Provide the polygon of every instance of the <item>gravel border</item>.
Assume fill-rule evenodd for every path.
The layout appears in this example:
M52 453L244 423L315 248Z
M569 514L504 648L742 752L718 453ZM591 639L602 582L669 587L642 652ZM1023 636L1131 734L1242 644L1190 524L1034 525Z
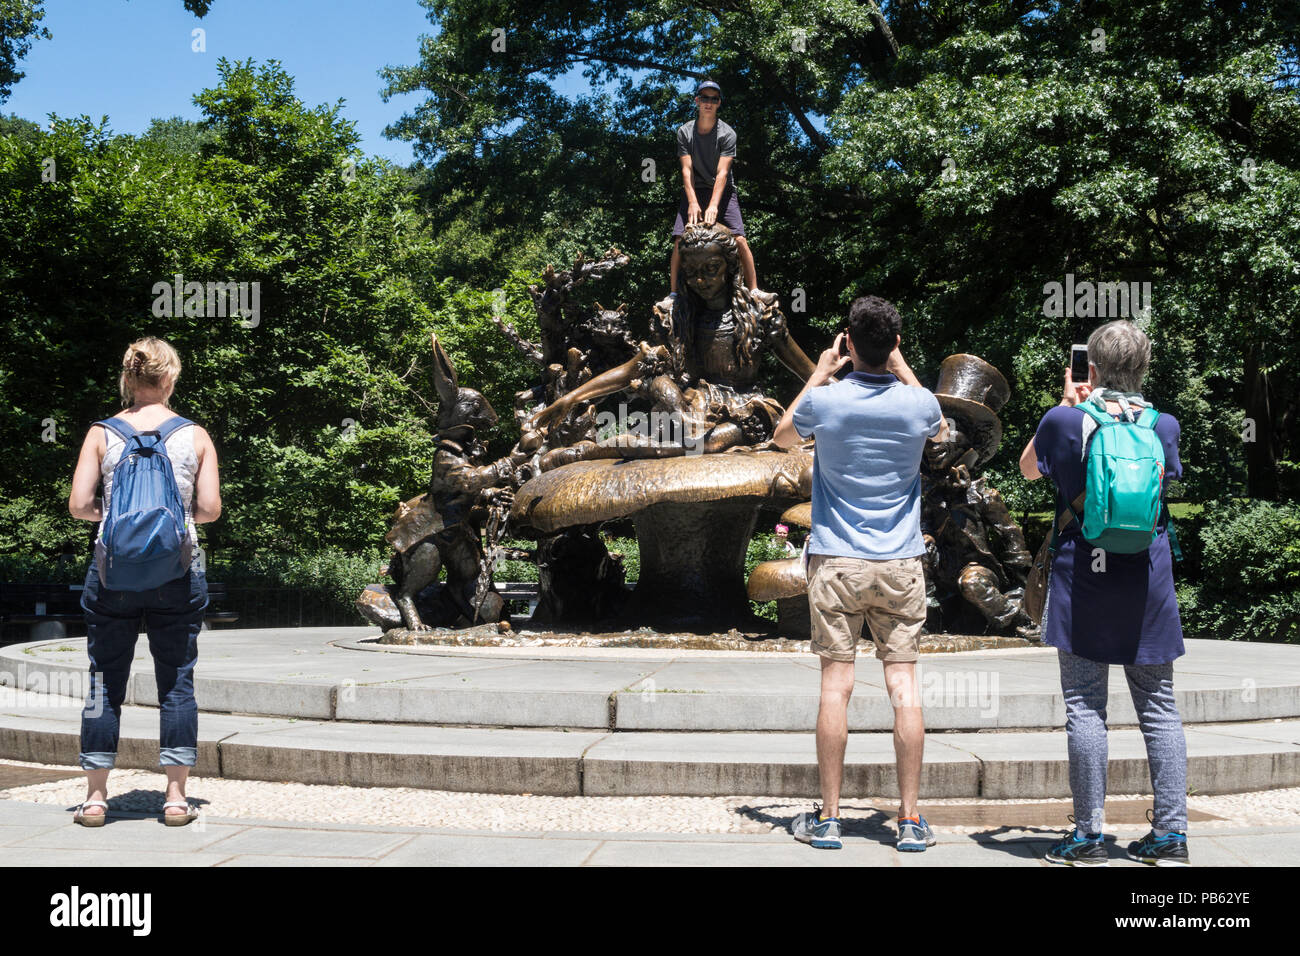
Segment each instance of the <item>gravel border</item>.
M365 788L192 777L187 788L192 799L209 815L236 819L514 831L558 831L650 833L765 833L786 828L793 815L809 809L810 801L783 797L740 796L718 797L651 796L631 797L565 797L468 793L405 788ZM1224 819L1194 823L1195 830L1218 830L1248 827L1300 825L1300 787L1238 794L1189 796L1189 807ZM110 776L110 809L161 814L165 777L154 771L121 769ZM0 799L72 807L85 798L84 781L71 778L0 791ZM1060 812L1041 822L1044 829L1065 830L1070 800L949 798L922 801L922 806L991 806L1026 804L1060 806ZM850 826L880 826L882 812L892 816L895 798L844 799L840 816ZM935 826L940 832L971 833L988 830L987 826ZM62 766L6 760L6 764L50 770L69 770ZM1142 833L1146 827L1117 824L1107 830Z

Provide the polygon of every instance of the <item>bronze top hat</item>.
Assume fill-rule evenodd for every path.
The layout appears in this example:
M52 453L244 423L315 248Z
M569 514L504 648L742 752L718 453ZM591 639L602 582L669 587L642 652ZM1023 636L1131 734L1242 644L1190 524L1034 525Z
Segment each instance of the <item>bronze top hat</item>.
M1007 381L995 367L977 356L969 354L953 354L943 361L934 393L945 416L960 420L978 452L981 464L989 460L995 453L1000 443L1002 427L997 413L1009 398L1010 390Z

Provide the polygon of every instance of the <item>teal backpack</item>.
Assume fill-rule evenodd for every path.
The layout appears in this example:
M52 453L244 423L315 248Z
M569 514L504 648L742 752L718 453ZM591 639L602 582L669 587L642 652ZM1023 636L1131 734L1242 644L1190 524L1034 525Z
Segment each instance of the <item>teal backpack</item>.
M1082 516L1075 513L1084 539L1108 552L1135 553L1147 550L1155 538L1157 524L1164 509L1162 495L1165 456L1163 447L1154 429L1160 413L1147 404L1136 418L1129 399L1141 401L1141 397L1097 388L1079 408L1097 424L1089 443L1085 428L1086 490ZM1124 417L1117 421L1106 410L1106 397L1120 404Z

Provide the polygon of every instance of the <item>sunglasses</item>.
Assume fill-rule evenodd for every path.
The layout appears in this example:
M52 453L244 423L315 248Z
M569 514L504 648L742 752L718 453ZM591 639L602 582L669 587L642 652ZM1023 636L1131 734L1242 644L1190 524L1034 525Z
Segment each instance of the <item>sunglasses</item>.
M720 102L721 98L717 96L699 96L698 99L703 102L716 104Z

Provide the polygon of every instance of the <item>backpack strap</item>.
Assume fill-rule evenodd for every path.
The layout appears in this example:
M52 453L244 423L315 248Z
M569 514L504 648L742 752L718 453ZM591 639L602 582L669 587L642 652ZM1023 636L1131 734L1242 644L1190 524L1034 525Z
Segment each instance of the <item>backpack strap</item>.
M1099 408L1089 400L1081 403L1075 406L1085 413L1089 417L1096 421L1098 425L1109 425L1114 423L1114 419L1110 415L1104 408Z
M1082 525L1082 519L1079 514L1083 509L1086 498L1086 488L1080 494L1059 513L1053 524L1051 535L1051 542L1049 546L1049 553L1055 556L1059 537L1073 520Z
M129 442L132 438L137 437L140 433L129 423L121 419L111 417L95 423L113 432L123 439L124 442Z
M133 438L145 434L156 433L164 445L168 437L180 428L196 424L180 416L174 416L155 428L142 433L129 423L119 418L110 418L99 421L95 424L103 426L117 434L126 442Z
M1081 452L1080 461L1086 460L1091 440L1101 427L1113 425L1114 421L1104 409L1104 405L1100 410L1088 400L1075 406L1084 412L1085 417L1081 420Z
M195 423L180 416L174 416L160 425L155 430L159 436L159 440L165 445L166 441L173 433L181 428L194 425Z
M1167 535L1169 539L1172 554L1175 561L1181 561L1183 557L1172 520L1172 516L1169 510L1167 502L1162 499L1162 507L1165 519Z

